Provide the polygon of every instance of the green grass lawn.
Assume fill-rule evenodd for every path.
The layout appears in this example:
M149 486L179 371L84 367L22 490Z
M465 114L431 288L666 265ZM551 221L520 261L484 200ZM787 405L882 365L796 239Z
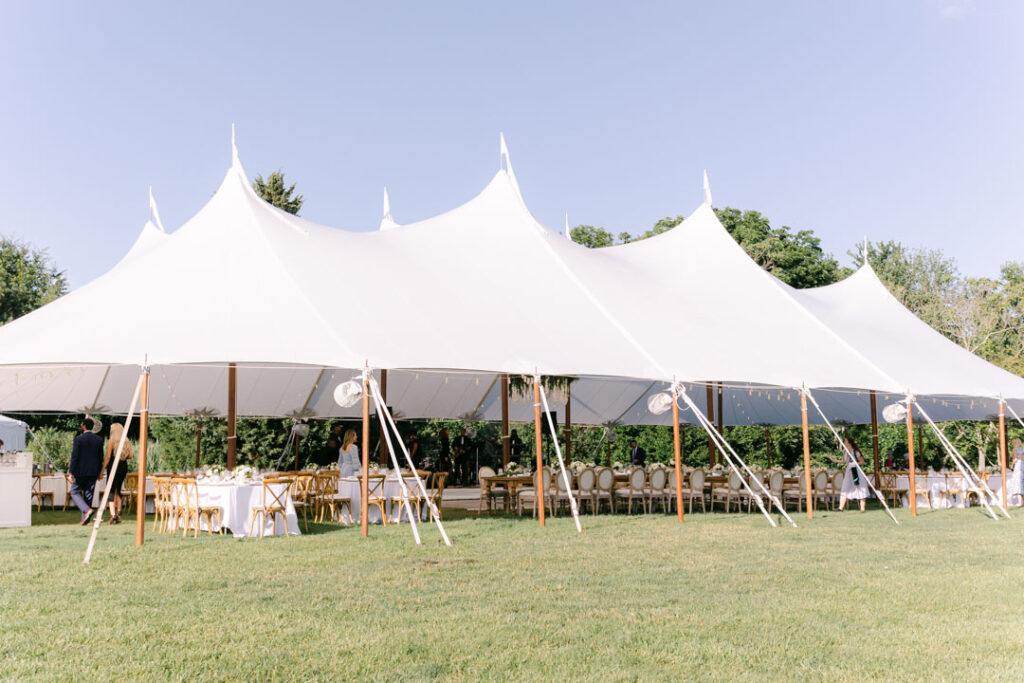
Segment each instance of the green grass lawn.
M644 680L656 679L1019 680L1024 676L1024 513L997 523L975 509L896 514L904 523L897 528L882 511L820 513L812 523L797 517L800 528L770 528L759 514L694 514L681 526L667 515L585 517L583 535L563 516L541 529L529 518L480 518L453 510L446 526L456 546L439 546L437 530L424 526L424 547L414 547L408 526L372 527L370 539L360 539L358 527L318 526L303 537L250 540L149 534L144 549L134 547L134 521L103 529L90 567L80 564L90 530L73 524L78 513L43 512L30 529L0 529L0 679L62 679L350 680L495 679Z

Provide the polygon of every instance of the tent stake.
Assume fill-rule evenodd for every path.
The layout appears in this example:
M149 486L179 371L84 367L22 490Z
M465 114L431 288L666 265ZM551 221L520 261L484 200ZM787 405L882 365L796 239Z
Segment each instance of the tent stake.
M541 528L545 526L544 488L543 473L543 447L541 427L541 410L539 377L534 377L534 412L535 434L536 464L536 486L535 490L539 524Z
M368 537L368 499L369 453L368 445L370 428L369 423L369 388L367 371L364 370L363 377L362 414L362 437L363 441L360 490L361 536Z
M916 474L913 421L913 397L907 396L907 414L906 419L908 444L909 490L911 512L912 516L917 516Z
M807 398L805 393L801 392L801 407L803 451L804 461L804 479L806 502L806 512L808 519L813 519L813 505L814 499L812 495L811 488L812 479L811 475L810 456L809 433Z
M148 365L143 369L142 380L142 386L140 400L140 420L138 472L136 496L136 546L142 546L144 542L147 469L149 402L149 383L150 371ZM127 433L127 424L124 431Z
M679 394L673 381L672 396L673 436L676 493L677 519L681 524L684 520L684 509L682 489L681 454L679 411L677 400Z

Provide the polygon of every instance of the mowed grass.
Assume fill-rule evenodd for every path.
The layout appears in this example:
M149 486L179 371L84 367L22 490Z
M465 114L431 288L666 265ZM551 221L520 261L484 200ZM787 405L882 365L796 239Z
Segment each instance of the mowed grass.
M820 512L813 522L797 516L800 528L770 528L760 514L694 514L681 526L667 515L585 517L582 535L562 516L541 529L529 518L479 517L453 510L446 526L456 545L443 547L434 528L423 526L424 547L414 547L408 526L372 527L370 539L360 539L358 527L318 526L303 537L238 540L228 537L183 538L148 533L144 548L134 546L134 522L103 529L90 567L81 564L89 529L73 525L78 513L37 513L33 528L0 530L0 678L7 679L289 680L559 679L578 680L925 680L1020 680L1024 675L1024 513L998 523L975 510L924 511L916 520L898 510L899 528L881 512Z

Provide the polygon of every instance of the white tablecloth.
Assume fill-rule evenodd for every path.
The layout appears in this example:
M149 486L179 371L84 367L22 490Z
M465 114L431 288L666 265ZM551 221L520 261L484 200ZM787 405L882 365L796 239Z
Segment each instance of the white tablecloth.
M355 477L340 477L338 481L338 492L341 496L350 498L353 518L354 523L361 520L361 491L359 479ZM384 497L388 502L385 507L389 516L389 523L395 521L398 512L391 510L390 501L392 497L401 495L401 489L397 475L390 475L384 480L383 493ZM380 511L375 505L369 507L368 522L375 524L381 523ZM418 489L415 477L409 475L404 477L406 485L414 495ZM421 518L428 518L428 511L427 506L421 504ZM407 521L408 513L403 508L400 521Z
M964 476L958 472L949 474L924 472L915 474L916 482L919 488L926 486L930 494L927 498L923 495L918 496L917 505L932 508L949 507L966 507L970 505L966 492L969 486ZM988 476L988 486L996 493L997 499L1001 497L1001 476L997 474ZM896 486L909 489L909 475L898 475L896 479ZM909 506L909 495L904 493L901 497L901 504L905 507ZM951 490L954 494L943 497L942 492Z
M262 506L262 484L208 483L199 482L198 487L199 504L203 507L212 506L221 508L221 525L226 529L230 529L234 537L244 537L248 535L252 509ZM288 533L296 535L300 534L297 517L291 496L286 494L286 517ZM276 524L272 523L270 516L265 519L261 516L264 522L264 535L284 535L285 529L278 514ZM252 528L252 536L259 536L259 520ZM271 489L279 493L285 484L272 485ZM201 518L201 531L207 531L206 520ZM213 531L218 531L215 523Z

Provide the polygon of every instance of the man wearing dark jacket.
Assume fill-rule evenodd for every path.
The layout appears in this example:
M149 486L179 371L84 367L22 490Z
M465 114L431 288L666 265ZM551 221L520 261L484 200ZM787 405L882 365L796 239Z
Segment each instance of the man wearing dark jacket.
M646 462L646 451L641 447L639 447L637 441L633 440L630 444L630 461L633 466L645 467Z
M74 438L69 470L71 485L70 494L73 502L81 512L80 526L86 524L93 512L92 505L94 485L101 471L103 451L103 439L91 431L94 424L92 418L84 418L80 425L81 433Z

